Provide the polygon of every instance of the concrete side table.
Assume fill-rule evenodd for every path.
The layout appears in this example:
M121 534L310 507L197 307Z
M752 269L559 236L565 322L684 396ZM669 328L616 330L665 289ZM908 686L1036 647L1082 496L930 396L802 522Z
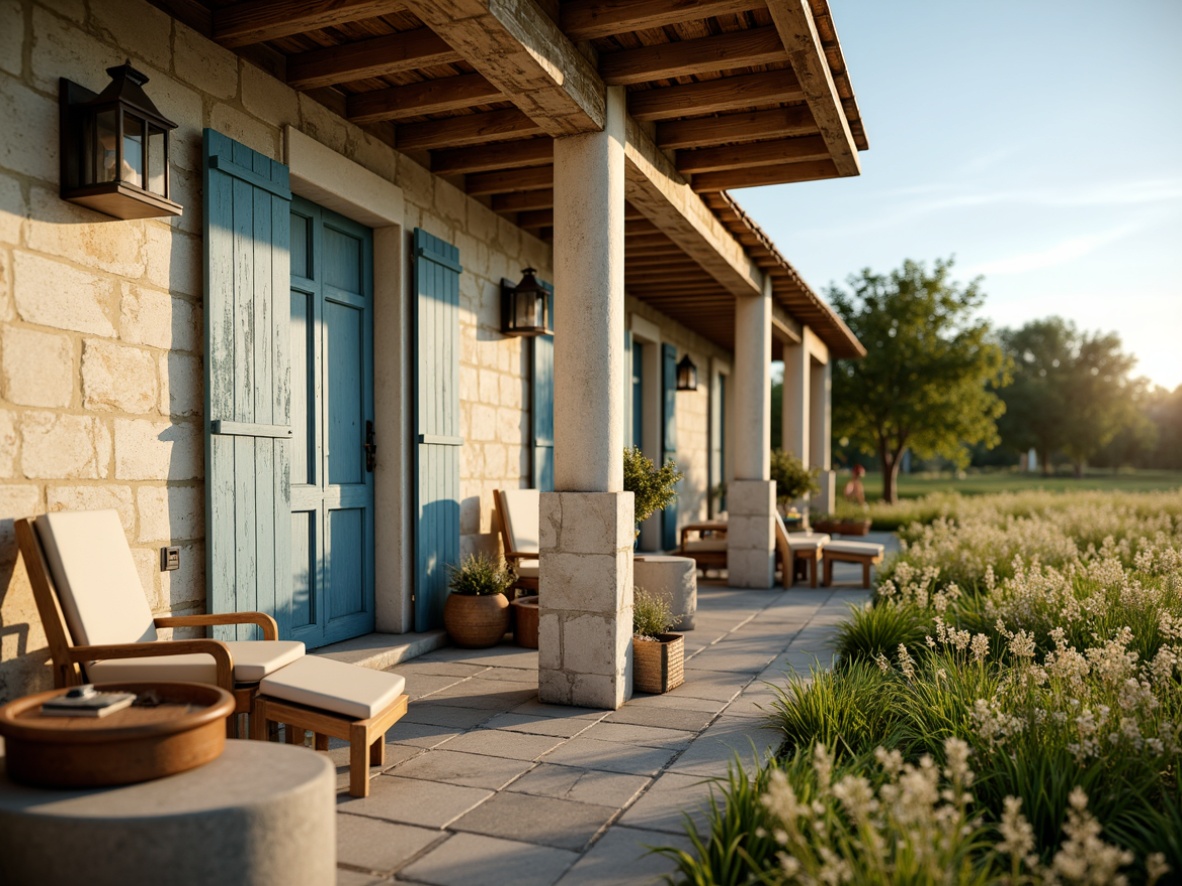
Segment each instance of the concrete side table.
M661 555L639 555L634 558L634 584L649 592L669 599L676 620L672 629L676 631L694 630L697 598L697 567L693 558Z
M267 743L230 740L221 756L204 766L169 777L127 786L79 790L44 789L21 786L0 774L0 883L77 884L169 883L174 886L220 883L315 886L336 881L335 770L327 758L305 748Z

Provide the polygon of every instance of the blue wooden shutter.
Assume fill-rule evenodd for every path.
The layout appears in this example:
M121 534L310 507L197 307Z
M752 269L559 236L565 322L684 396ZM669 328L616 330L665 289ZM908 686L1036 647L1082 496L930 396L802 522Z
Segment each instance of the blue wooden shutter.
M554 400L554 344L552 335L542 334L532 338L532 355L533 367L531 383L531 487L544 491L554 491L554 423L553 416ZM548 294L548 308L552 323L554 298L551 284L541 281Z
M461 272L458 249L418 228L414 229L414 276L416 289L415 330L416 347L416 434L415 459L417 520L415 536L415 630L422 631L442 626L442 612L448 590L448 567L459 563L460 514L459 457L463 441L459 434L459 276Z
M677 352L676 347L670 344L662 344L662 404L663 412L661 458L662 463L670 458L676 459L676 402ZM676 498L662 513L662 547L668 551L678 546L677 531L678 507Z
M291 593L290 420L289 250L291 197L287 167L208 128L204 135L206 466L206 541L208 610L215 613L256 610L275 614L282 634ZM254 626L215 627L214 636L220 639L250 639L258 634Z

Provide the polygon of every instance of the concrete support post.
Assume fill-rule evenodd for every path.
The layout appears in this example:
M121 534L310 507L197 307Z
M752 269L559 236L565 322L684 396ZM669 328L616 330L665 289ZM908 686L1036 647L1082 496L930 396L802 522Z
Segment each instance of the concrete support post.
M836 503L835 489L836 485L836 475L831 469L831 363L812 365L810 399L810 423L811 437L809 449L812 465L820 469L818 479L820 490L812 499L812 506L815 510L830 513L834 511Z
M798 457L807 467L809 463L810 447L809 422L810 418L810 360L807 349L803 344L784 347L784 377L782 391L782 448Z
M623 492L622 440L623 428L625 95L622 87L609 88L605 131L555 139L554 267L556 300L554 350L554 387L555 492L541 495L540 533L539 698L544 702L610 709L619 708L631 695L633 495Z
M770 380L772 291L769 277L761 296L736 300L734 388L734 480L728 488L728 584L737 587L770 588L774 581L774 485L770 480Z

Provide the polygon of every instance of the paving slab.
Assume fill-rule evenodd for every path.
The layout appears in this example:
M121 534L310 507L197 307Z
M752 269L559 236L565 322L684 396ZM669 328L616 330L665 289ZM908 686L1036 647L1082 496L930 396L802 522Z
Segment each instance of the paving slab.
M496 712L485 709L458 707L426 699L417 703L409 705L407 713L400 722L467 729L474 727L496 716Z
M432 748L444 743L460 735L464 730L459 727L409 722L404 719L398 722L387 731L385 738L387 744L405 744L425 748Z
M550 797L619 808L623 808L652 782L648 776L610 772L546 763L541 763L508 786L509 791Z
M439 830L410 826L357 815L343 813L337 816L337 861L369 872L367 882L389 875L428 847L444 839L444 834Z
M515 780L533 766L531 762L456 751L443 748L421 754L390 770L390 774L405 778L413 778L464 786L499 790Z
M619 723L686 731L693 733L699 732L711 722L717 710L690 710L634 704L630 704L608 715L601 723Z
M707 822L707 811L712 802L712 787L716 795L719 787L710 779L697 775L668 772L659 777L632 806L626 810L620 820L621 825L684 835L686 828L686 816L691 817L701 830Z
M535 760L562 744L563 739L555 736L537 735L501 730L480 728L466 733L450 741L447 745L448 750L528 761Z
M591 727L597 721L580 717L550 717L513 713L504 713L493 716L483 724L485 728L570 738Z
M442 828L493 795L492 791L450 784L446 784L392 775L381 775L371 780L369 797L355 798L346 794L338 796L338 811L427 828Z
M544 762L608 771L644 775L654 775L661 771L678 752L674 749L630 746L616 742L577 737L559 745L544 758Z
M475 833L578 851L585 849L592 839L618 812L617 807L595 805L551 797L525 794L506 791L499 794L455 821L450 826L452 830Z
M579 857L577 852L512 840L508 840L467 833L457 833L400 872L399 879L409 879L433 886L491 886L495 884L512 884L516 886L552 886Z
M672 875L676 868L676 862L667 856L653 852L651 848L662 844L690 852L692 845L687 837L642 830L616 825L611 828L578 862L559 882L559 886L643 886L665 882L666 875Z
M630 745L674 749L686 748L695 737L694 732L610 721L605 721L592 725L581 736L590 739L623 743Z
M738 762L750 769L756 760L763 762L782 744L782 733L766 726L761 718L745 716L729 716L725 714L699 736L697 740L671 764L670 769L677 772L703 776L721 776L726 774L728 766Z

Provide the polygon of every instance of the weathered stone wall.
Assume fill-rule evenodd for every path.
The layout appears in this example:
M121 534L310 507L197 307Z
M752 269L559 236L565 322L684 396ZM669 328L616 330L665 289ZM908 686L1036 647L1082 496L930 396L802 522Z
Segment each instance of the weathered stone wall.
M47 685L45 640L13 538L12 518L60 509L112 507L119 511L154 612L182 613L204 610L201 129L210 126L273 158L282 159L282 127L289 124L404 189L406 230L419 226L460 247L461 309L462 550L496 549L491 489L528 484L528 344L499 335L499 282L530 264L551 280L551 248L367 133L140 0L0 0L0 318L0 700ZM58 77L66 77L95 90L106 84L104 69L128 58L151 79L146 91L179 127L173 135L172 196L186 208L181 218L119 222L58 198ZM681 513L697 513L705 474L705 390L678 400L684 467L691 472ZM704 367L709 346L639 305ZM183 567L174 573L159 572L159 547L181 545Z

